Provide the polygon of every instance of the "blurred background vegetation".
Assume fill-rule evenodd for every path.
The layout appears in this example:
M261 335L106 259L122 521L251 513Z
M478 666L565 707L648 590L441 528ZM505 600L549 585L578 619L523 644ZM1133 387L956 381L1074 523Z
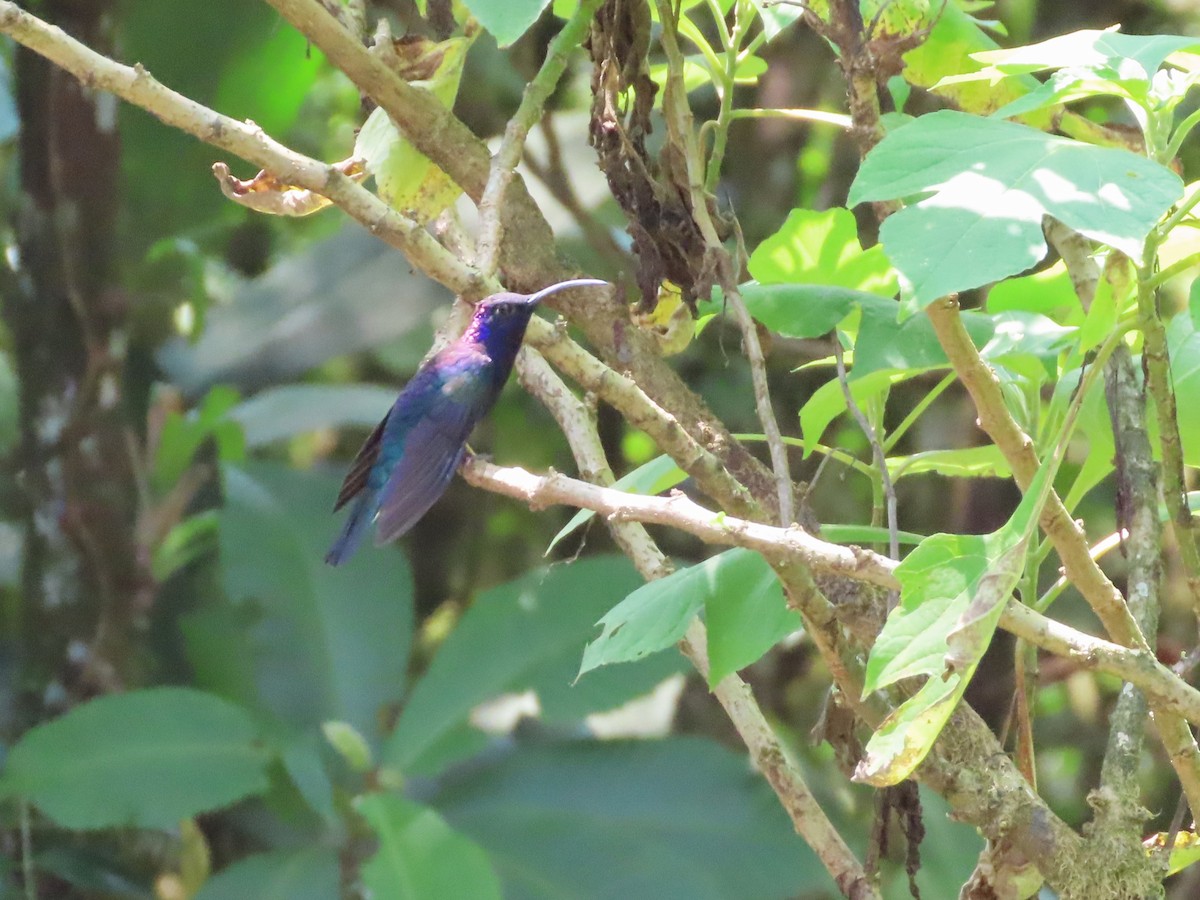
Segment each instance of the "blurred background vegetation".
M432 808L491 856L509 897L831 897L829 877L798 841L702 683L672 653L572 680L596 620L639 582L600 526L577 532L543 556L570 510L533 510L455 482L437 507L399 545L365 551L344 571L321 564L338 522L328 513L349 458L425 353L452 297L410 269L403 258L334 210L297 221L257 215L224 199L209 173L218 153L132 107L112 107L112 123L72 116L70 78L6 43L0 106L0 193L5 251L0 357L0 746L86 698L150 684L199 687L253 712L282 753L259 797L182 824L130 818L130 829L70 831L36 815L28 829L41 897L182 897L230 864L201 890L204 898L256 896L260 884L287 885L287 898L335 897L355 860L373 853L371 833L345 807L369 779L402 772L409 797ZM357 89L264 4L219 0L198 4L46 0L29 6L120 60L140 62L165 84L322 160L347 158L364 115ZM588 67L578 58L530 141L526 178L567 254L588 274L627 282L632 271L622 219L586 142ZM749 247L776 230L791 208L842 205L859 156L845 135L823 124L749 120L734 126L719 195L737 210ZM1115 683L1047 663L1038 726L1041 791L1071 824L1087 820L1086 786L1095 782ZM763 704L792 742L851 846L866 846L874 795L831 774L838 763L809 739L829 679L802 640L774 651L748 674ZM1012 46L1081 28L1120 24L1127 32L1200 34L1200 11L1180 0L1069 3L1003 0L994 7ZM550 13L505 51L483 34L471 50L455 110L481 136L498 136L559 25ZM739 103L842 111L845 88L827 45L796 26L763 51L768 69ZM1007 481L906 479L899 495L907 530L988 532L1006 520L1020 496ZM546 411L511 387L473 443L503 463L573 472L571 453ZM734 432L759 432L736 333L710 327L674 363ZM920 881L934 898L969 875L981 840L928 797ZM827 351L776 338L769 354L777 410L789 417L826 376L794 369ZM872 502L863 485L830 470L818 480L809 501L820 522L862 522ZM962 446L973 432L974 410L951 391L907 438L915 446ZM1011 658L1002 641L969 695L979 711L998 728L1012 699ZM618 476L657 455L653 443L602 407L601 432ZM23 811L7 804L0 827L0 896L21 896ZM1146 794L1163 829L1174 807L1171 769L1147 759ZM53 465L29 465L45 440L77 428L91 437ZM663 549L684 561L708 555L698 542L662 531ZM847 419L826 440L868 459L861 432ZM1083 514L1091 523L1112 522L1112 497L1096 491ZM407 0L381 0L398 33L416 17ZM897 389L897 418L939 378ZM907 892L898 852L888 892ZM794 459L798 478L813 478L817 462ZM698 112L715 112L715 98L698 92ZM366 821L403 811L360 808Z

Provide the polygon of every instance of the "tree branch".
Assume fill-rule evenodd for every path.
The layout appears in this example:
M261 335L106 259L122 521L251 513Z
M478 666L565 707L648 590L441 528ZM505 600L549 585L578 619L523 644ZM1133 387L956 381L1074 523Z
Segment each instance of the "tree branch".
M523 154L525 142L531 129L542 118L545 105L566 68L570 52L582 42L588 31L594 13L603 0L581 0L573 15L550 43L546 58L537 74L526 86L519 108L507 124L502 141L492 161L487 181L479 203L480 228L475 263L480 270L489 276L496 271L503 232L502 216L504 195Z
M1116 450L1118 527L1127 537L1125 545L1129 559L1129 609L1145 635L1157 633L1160 604L1162 528L1158 513L1157 466L1153 457L1145 422L1146 398L1144 385L1139 384L1128 347L1121 344L1106 363L1106 398L1111 417ZM1110 732L1101 772L1101 805L1097 806L1097 826L1120 834L1137 845L1143 821L1137 775L1144 735L1144 722L1148 709L1146 696L1130 684L1123 690L1110 720ZM1084 310L1090 309L1101 277L1088 240L1056 220L1048 219L1043 230L1062 258ZM1200 799L1200 753L1188 725L1174 716L1160 716L1157 722L1160 737L1177 773L1191 809Z
M779 519L785 525L794 521L794 493L787 453L771 402L764 356L755 324L738 290L739 260L734 259L724 247L709 209L709 197L705 189L705 168L697 142L684 79L685 60L676 40L676 19L671 3L666 0L655 0L663 27L660 40L668 61L668 73L663 93L662 110L669 137L679 151L686 165L691 213L706 243L706 261L713 269L726 301L733 310L738 323L751 374L756 410L766 438L775 481Z
M1022 431L1008 410L995 375L982 359L962 323L956 298L944 298L929 305L926 310L944 351L974 402L980 426L1002 452L1022 490L1028 489L1040 466L1030 437ZM1114 640L1131 647L1147 649L1146 639L1128 611L1123 596L1091 557L1083 531L1072 519L1056 493L1051 489L1039 521L1058 553L1068 577L1092 607Z
M475 456L464 462L461 473L470 484L520 500L535 509L561 504L595 511L611 523L638 522L665 525L684 531L710 544L744 547L759 552L776 565L800 564L816 572L844 577L892 590L900 588L894 574L896 562L867 550L833 544L814 537L797 526L785 528L735 518L705 509L677 491L665 497L639 495L591 484L554 472L541 477L520 468L497 466ZM1089 669L1109 673L1144 690L1164 710L1200 724L1200 694L1146 650L1129 648L1082 633L1012 601L1001 617L1000 627L1047 651L1068 658Z
M867 900L879 897L862 866L827 817L806 784L800 769L767 721L750 688L735 672L722 679L712 690L745 743L754 762L774 790L798 833L810 845L846 897ZM535 352L525 349L517 364L521 383L546 406L567 438L580 469L588 480L609 488L614 480L589 410ZM640 522L620 521L610 517L607 522L614 539L648 582L671 573L673 568ZM706 630L698 618L694 618L683 640L682 651L707 681L709 674Z

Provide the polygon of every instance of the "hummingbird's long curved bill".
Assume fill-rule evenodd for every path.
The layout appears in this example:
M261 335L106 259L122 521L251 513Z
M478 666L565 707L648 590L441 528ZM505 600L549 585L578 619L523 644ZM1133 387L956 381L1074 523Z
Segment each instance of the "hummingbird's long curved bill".
M536 304L546 297L559 291L577 287L592 286L608 286L609 282L597 279L580 278L565 281L545 287L529 296L528 303Z

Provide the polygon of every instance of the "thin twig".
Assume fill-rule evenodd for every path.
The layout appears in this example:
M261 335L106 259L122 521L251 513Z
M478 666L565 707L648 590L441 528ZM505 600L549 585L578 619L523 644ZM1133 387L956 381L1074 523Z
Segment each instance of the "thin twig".
M832 341L837 370L837 377L849 410L867 439L871 449L883 490L885 500L887 525L889 537L889 556L893 559L899 560L899 536L896 493L888 467L884 448L875 429L854 398L848 381L843 352L838 334L834 334ZM894 599L890 605L896 604Z
M531 129L542 118L545 104L553 92L566 68L570 53L582 42L588 31L594 13L603 0L581 0L572 16L550 43L546 58L537 74L527 85L517 111L508 122L500 145L492 161L486 185L479 203L480 228L475 263L485 275L492 275L497 268L502 237L502 200L523 153L525 142Z
M1159 441L1162 457L1162 491L1186 580L1194 613L1200 617L1200 554L1193 517L1188 505L1184 458L1177 406L1165 329L1158 308L1158 290L1151 284L1156 253L1154 237L1147 239L1145 263L1138 270L1138 300L1139 322L1143 335L1143 363L1159 429Z
M35 873L30 808L30 804L24 798L18 798L18 807L21 853L21 867L23 886L23 890L26 900L37 900L39 892Z
M675 27L676 17L669 0L655 0L663 26L661 41L667 59L668 71L664 89L662 110L667 125L668 137L682 152L686 162L692 214L704 238L709 256L722 288L724 299L734 311L742 334L743 344L750 367L756 409L766 437L776 483L780 520L785 525L794 521L794 494L787 454L771 402L764 357L754 321L745 306L737 286L737 265L723 245L709 211L709 198L704 186L705 170L693 127L693 119L684 82L685 61L676 39Z

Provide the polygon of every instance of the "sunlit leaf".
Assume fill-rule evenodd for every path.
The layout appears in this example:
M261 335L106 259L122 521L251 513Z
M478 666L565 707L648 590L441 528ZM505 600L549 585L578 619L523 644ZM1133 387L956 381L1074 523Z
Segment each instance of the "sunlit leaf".
M895 272L879 246L864 250L859 243L856 220L849 210L839 207L821 211L798 208L792 210L779 230L762 241L751 255L748 265L749 273L762 285L787 283L811 285L829 285L874 294L888 298L894 297L898 289Z
M948 76L957 76L965 70L976 71L983 68L984 64L970 58L971 54L997 48L996 42L959 3L946 3L926 39L904 55L904 77L913 85L928 89L937 89L938 94L949 99L959 108L972 113L986 115L1008 102L1038 87L1039 82L1030 75L956 83Z
M1180 314L1173 317L1167 327L1168 350L1178 407L1178 424L1184 452L1184 461L1191 466L1200 465L1200 418L1193 413L1192 399L1200 395L1200 334L1191 316L1187 314Z
M1052 68L1081 67L1097 70L1108 68L1120 73L1121 77L1147 79L1162 66L1167 57L1176 51L1200 46L1197 38L1174 35L1129 35L1112 29L1102 30L1082 30L1051 38L1040 43L1014 48L989 50L972 54L973 58L1006 74L1038 71Z
M443 171L412 145L381 106L374 110L360 129L354 148L354 156L365 161L367 172L374 177L378 194L393 208L414 216L421 222L433 221L462 191ZM397 44L397 51L406 54L403 60L416 76L410 83L426 88L445 106L452 106L458 90L467 53L472 42L472 38L456 37L437 43L427 40ZM516 13L527 0L511 4L505 0L503 8ZM544 0L534 0L540 10L545 4ZM487 0L476 0L486 5Z
M883 723L867 744L866 754L854 777L878 786L893 784L908 776L926 755L969 682L992 638L1001 613L1023 572L1026 553L1043 497L1043 489L1055 466L1047 465L1040 470L1013 515L1003 527L987 536L938 534L923 541L895 570L901 585L900 605L891 612L869 656L864 683L864 695L913 676L927 675L927 682Z
M1082 306L1066 268L1060 259L1053 265L1027 276L1006 279L995 285L987 294L987 310L993 314L1013 310L1017 310L1042 314L1063 325L1079 325L1085 316Z
M835 377L812 393L801 409L799 415L800 427L805 440L805 456L810 455L815 445L819 443L830 423L847 410L845 393L840 381ZM869 402L885 396L892 386L922 374L929 369L896 370L884 369L871 372L849 382L852 397L861 410Z
M882 245L920 307L952 292L981 286L1033 267L1047 251L1041 223L1048 214L1077 231L1139 260L1145 235L1182 193L1182 182L1173 172L1147 159L1122 150L1085 144L1012 123L980 118L953 111L940 111L920 118L885 137L867 157L851 189L850 203L924 196L888 218L881 230Z

